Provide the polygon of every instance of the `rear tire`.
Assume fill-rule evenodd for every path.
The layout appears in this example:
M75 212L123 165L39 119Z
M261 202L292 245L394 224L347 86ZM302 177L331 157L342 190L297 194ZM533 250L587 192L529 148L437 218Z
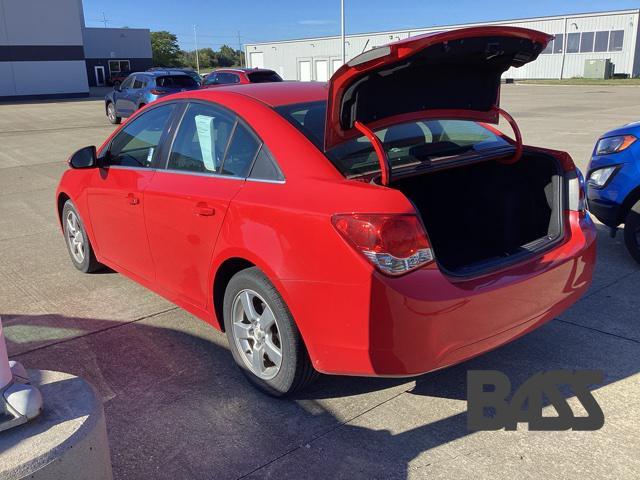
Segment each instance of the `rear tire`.
M73 264L77 269L84 273L91 273L103 269L105 266L98 262L96 258L92 247L82 221L76 209L71 200L67 200L63 207L62 218L62 222L65 240L70 257Z
M115 105L111 102L107 104L107 117L111 124L120 124L121 122L121 117L117 116Z
M631 256L640 264L640 201L638 201L630 210L625 219L624 236L626 246Z
M317 373L313 368L306 348L291 314L280 294L263 273L257 268L253 267L240 271L232 277L225 291L223 309L225 329L233 358L247 379L262 391L272 396L279 397L290 395L304 388L317 377Z

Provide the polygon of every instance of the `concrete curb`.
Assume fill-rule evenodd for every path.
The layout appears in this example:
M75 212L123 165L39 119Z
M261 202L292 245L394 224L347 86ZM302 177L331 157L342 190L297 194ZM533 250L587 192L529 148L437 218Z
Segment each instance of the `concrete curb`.
M27 478L39 480L67 479L82 480L112 480L112 473L106 426L102 404L93 387L81 378L61 372L30 370L29 374L32 384L39 388L44 398L44 410L40 417L24 425L0 433L0 478L9 480Z

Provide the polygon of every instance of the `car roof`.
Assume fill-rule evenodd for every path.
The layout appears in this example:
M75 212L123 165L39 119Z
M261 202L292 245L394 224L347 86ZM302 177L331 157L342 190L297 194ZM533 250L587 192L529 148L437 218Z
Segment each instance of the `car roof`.
M320 101L326 101L328 96L328 87L326 83L322 82L283 81L285 82L280 82L245 84L241 84L222 85L213 89L204 89L191 92L191 96L205 100L214 100L217 92L232 92L253 98L272 107L301 103L306 103Z
M157 70L142 72L135 72L136 75L139 74L149 75L155 77L168 75L189 76L189 74L181 70L165 69L167 70Z
M275 71L270 69L262 68L258 68L236 67L225 67L214 70L212 73L225 72L248 73L261 72L266 72L275 73Z

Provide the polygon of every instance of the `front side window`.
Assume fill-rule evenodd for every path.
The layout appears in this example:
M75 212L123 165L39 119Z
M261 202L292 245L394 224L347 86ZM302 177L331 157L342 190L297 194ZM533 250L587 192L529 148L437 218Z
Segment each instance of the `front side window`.
M219 84L232 84L239 83L240 80L238 75L230 73L223 72L219 72L221 73L218 73L216 79L217 77L216 83Z
M154 156L162 135L168 124L175 106L172 104L156 107L127 122L112 141L105 163L111 166L123 166L148 168L152 166Z
M375 132L382 142L392 168L431 163L453 156L479 153L512 146L507 140L476 122L464 120L424 120L398 124ZM378 159L372 145L366 137L362 136L339 145L327 152L327 156L345 177L354 177L379 171ZM304 134L321 150L324 140L326 102L312 102L314 103L290 105L275 109Z
M143 77L136 77L133 86L134 89L141 89L145 87L145 81Z
M124 90L124 89L133 88L135 77L132 75L125 79L121 85L121 89Z
M217 78L217 74L213 73L211 73L211 74L207 76L204 82L204 85L214 85L218 83Z

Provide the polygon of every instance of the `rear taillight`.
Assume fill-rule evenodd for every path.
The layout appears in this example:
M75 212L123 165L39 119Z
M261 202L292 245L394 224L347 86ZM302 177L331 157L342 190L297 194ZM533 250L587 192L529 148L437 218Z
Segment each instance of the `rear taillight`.
M433 261L434 257L422 224L417 216L409 214L339 214L332 217L333 224L336 229L356 250L362 254L375 266L382 272L391 275L400 275L429 263Z
M578 168L568 173L569 201L569 210L580 212L583 216L586 213L587 207L585 187L585 183L584 178L580 170Z

